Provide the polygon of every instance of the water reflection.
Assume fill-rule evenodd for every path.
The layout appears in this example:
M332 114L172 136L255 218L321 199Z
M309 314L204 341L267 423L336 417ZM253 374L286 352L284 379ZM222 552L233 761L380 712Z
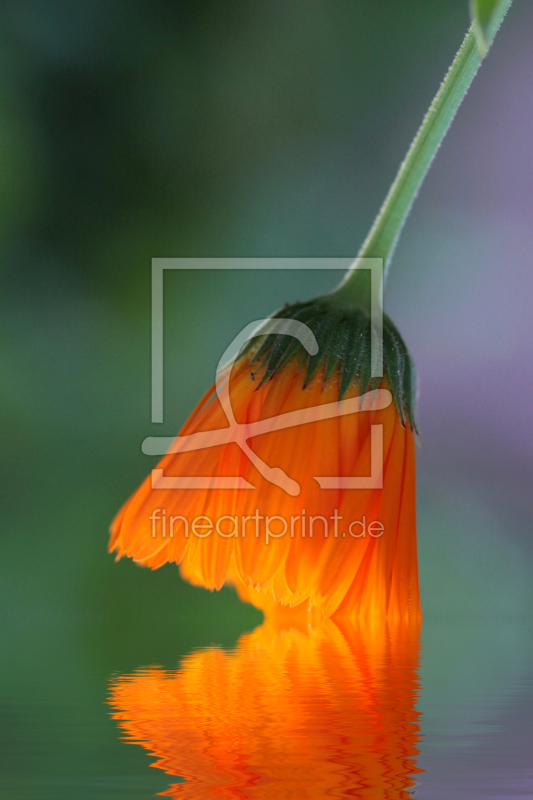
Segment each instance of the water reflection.
M341 629L330 620L315 627L293 621L288 629L287 622L269 621L241 639L232 653L213 646L188 655L175 673L154 667L114 679L111 688L112 711L128 740L142 745L159 759L153 764L172 776L182 776L186 782L173 783L164 796L187 798L243 798L273 800L337 797L388 799L410 798L415 779L420 731L415 705L418 687L419 629L386 627Z

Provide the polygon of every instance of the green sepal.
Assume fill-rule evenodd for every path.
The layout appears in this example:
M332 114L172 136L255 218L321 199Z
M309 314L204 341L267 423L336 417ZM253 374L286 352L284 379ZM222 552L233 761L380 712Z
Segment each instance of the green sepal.
M304 323L312 330L318 345L317 355L310 355L295 337L284 334L265 334L257 343L257 338L250 340L242 356L251 354L250 365L256 365L256 371L264 370L258 388L278 374L289 361L296 360L302 369L302 390L314 378L320 368L324 369L323 380L324 386L337 371L339 378L339 400L342 400L348 390L354 385L361 395L382 385L389 388L403 425L407 422L416 432L415 411L416 382L413 364L406 346L396 327L385 313L383 317L383 377L372 377L371 349L372 339L372 324L369 310L364 304L351 302L326 295L304 303L286 305L272 316L277 319L293 319Z

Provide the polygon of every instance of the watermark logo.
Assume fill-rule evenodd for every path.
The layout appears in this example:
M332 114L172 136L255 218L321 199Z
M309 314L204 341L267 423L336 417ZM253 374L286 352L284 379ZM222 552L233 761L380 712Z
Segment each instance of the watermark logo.
M187 539L192 535L200 539L205 539L215 534L225 539L254 537L263 539L267 546L272 541L286 536L312 539L322 535L325 539L332 538L381 538L386 530L381 520L368 520L366 516L342 525L342 531L338 528L344 517L335 509L333 514L327 518L322 515L307 515L304 508L300 514L287 517L278 514L272 515L259 514L259 509L255 509L255 513L247 515L223 515L214 519L207 515L199 515L190 520L187 516L168 514L166 508L156 508L149 517L152 538L171 538L182 536Z
M393 400L389 390L378 389L357 397L310 407L250 423L241 424L236 421L229 394L229 379L232 368L243 345L254 337L270 334L284 334L296 338L311 356L316 355L319 349L315 336L308 326L298 320L269 318L255 321L247 325L226 349L219 362L216 373L215 388L217 396L228 422L228 426L215 431L199 432L175 438L161 437L149 437L144 440L141 450L148 455L163 455L167 453L183 453L233 443L237 444L263 478L294 497L300 495L301 486L279 467L266 464L249 446L248 441L259 435L346 415L386 409ZM152 421L162 421L162 367L163 363L162 316L162 266L153 266L152 285ZM383 489L383 424L372 424L370 435L370 476L313 476L322 489ZM383 269L381 259L362 259L357 268L371 269L372 367L371 377L382 377L382 341L383 319L381 293ZM162 469L157 468L152 471L152 488L184 490L196 489L251 490L257 488L240 476L193 476L177 477L165 476ZM185 268L177 264L167 268ZM154 263L168 260L154 258ZM169 260L178 263L181 259ZM314 260L298 259L305 262Z

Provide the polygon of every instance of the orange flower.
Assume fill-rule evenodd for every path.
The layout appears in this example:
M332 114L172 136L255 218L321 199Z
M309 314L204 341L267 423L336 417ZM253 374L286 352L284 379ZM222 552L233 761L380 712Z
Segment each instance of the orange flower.
M304 323L314 336L318 350L314 356L301 342L284 333L265 335L241 355L232 370L226 370L227 390L210 390L188 420L174 446L119 513L112 526L110 549L133 558L137 563L156 568L169 561L181 564L182 576L212 590L234 581L241 597L270 612L278 605L304 605L318 609L322 615L350 618L373 617L408 620L420 617L416 546L415 493L415 438L412 411L411 365L405 346L391 322L385 317L383 344L383 378L371 379L371 332L368 318L359 307L333 305L322 299L282 309L277 318ZM233 413L238 429L234 438L225 436ZM367 475L364 488L350 488L349 480ZM222 487L233 478L240 478L240 485L230 489ZM357 398L368 391L363 402Z
M419 626L378 625L368 628L350 625L342 632L331 620L311 629L292 620L290 630L282 630L271 622L242 637L233 653L214 646L186 656L178 671L169 673L156 666L114 679L109 700L126 738L147 748L159 759L152 765L171 775L186 779L171 786L163 795L178 798L248 798L252 800L282 800L289 798L355 797L368 799L408 800L414 780L420 735L416 709Z

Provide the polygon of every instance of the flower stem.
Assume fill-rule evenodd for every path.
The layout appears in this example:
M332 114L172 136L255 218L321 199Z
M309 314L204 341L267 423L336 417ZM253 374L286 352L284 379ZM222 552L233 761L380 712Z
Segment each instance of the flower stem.
M393 252L413 203L435 155L481 63L481 58L478 46L475 22L470 28L439 90L432 103L391 187L382 207L357 257L337 291L346 297L353 292L354 296L359 294L361 283L358 273L358 262L360 258L375 257L383 258L386 277ZM513 0L502 0L494 17L488 42L490 44Z

